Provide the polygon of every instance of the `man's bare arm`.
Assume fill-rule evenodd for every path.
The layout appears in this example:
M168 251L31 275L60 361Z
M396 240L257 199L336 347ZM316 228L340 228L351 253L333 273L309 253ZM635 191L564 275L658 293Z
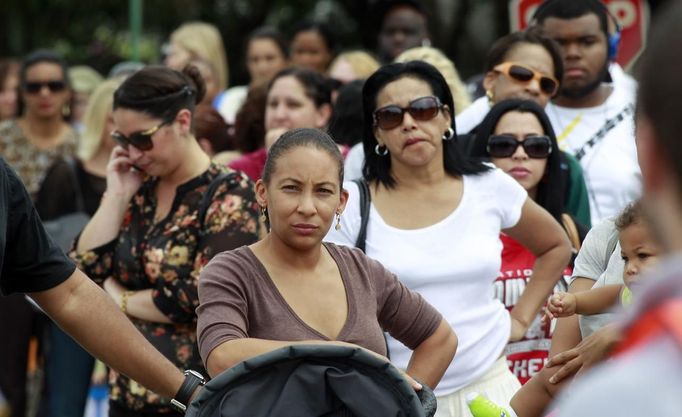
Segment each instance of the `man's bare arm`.
M182 372L149 343L105 292L80 271L78 269L64 282L49 290L29 294L56 323L88 351L111 367L119 371L160 395L171 398L175 395L184 379Z

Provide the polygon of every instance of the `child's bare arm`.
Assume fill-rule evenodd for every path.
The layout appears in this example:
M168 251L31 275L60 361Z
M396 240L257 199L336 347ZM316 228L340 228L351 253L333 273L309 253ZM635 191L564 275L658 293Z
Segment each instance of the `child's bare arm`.
M567 317L574 314L589 315L603 313L617 302L623 285L608 285L603 287L595 288L585 291L574 293L568 293L560 292L553 295L549 298L543 319L543 322L558 317Z
M575 294L576 301L575 314L588 315L603 313L611 307L616 304L624 285L607 285L605 286L591 289L587 291L580 292Z

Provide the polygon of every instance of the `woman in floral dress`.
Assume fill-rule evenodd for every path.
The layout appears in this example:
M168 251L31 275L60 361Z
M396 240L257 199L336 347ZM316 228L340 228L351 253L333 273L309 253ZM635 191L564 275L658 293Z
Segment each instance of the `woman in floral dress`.
M153 345L180 368L203 371L196 341L197 282L200 270L212 256L219 252L255 242L259 232L258 209L251 181L239 172L215 165L201 149L191 131L192 115L196 104L202 100L205 89L196 67L187 67L182 73L165 67L146 67L128 78L114 94L114 131L111 136L120 144L113 151L107 170L107 188L99 208L78 239L71 254L85 273L101 284ZM179 415L166 400L112 369L110 376L110 416L134 416Z

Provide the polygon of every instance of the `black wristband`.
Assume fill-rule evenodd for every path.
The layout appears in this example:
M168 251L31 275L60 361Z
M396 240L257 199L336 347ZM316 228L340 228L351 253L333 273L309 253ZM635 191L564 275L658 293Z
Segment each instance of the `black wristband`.
M193 393L198 386L204 385L206 381L200 373L192 370L187 370L184 372L185 378L183 382L175 396L171 401L171 405L177 410L183 413L187 411L186 410Z

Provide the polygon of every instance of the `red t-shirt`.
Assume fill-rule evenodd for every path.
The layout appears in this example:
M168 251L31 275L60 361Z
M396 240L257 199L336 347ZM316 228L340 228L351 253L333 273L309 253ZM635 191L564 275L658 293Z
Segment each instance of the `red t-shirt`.
M502 261L500 274L494 283L494 296L502 302L509 311L516 305L532 273L535 257L531 252L514 239L502 233L499 237L503 244ZM504 348L510 370L519 380L523 384L541 370L548 358L552 332L556 321L543 325L539 322L543 314L538 314L522 340L510 343ZM554 292L567 290L567 281L573 270L568 266L564 271L564 275L554 288Z

